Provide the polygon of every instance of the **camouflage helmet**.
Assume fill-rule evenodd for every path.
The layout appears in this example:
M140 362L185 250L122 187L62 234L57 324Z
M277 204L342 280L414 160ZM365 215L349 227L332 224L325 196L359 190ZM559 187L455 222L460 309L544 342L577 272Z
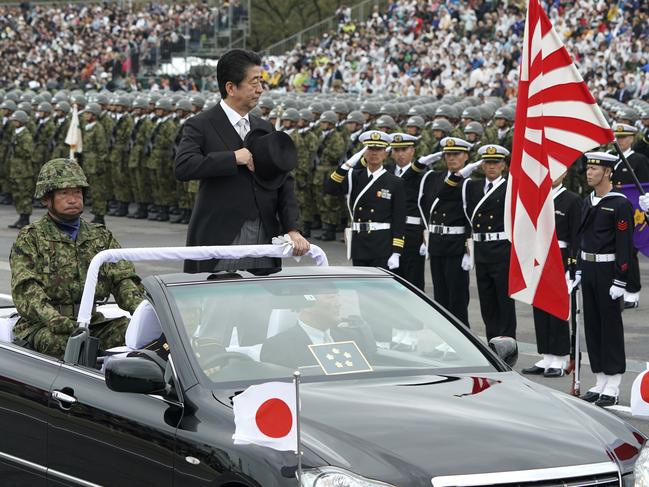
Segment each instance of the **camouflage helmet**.
M482 124L481 123L476 121L473 121L468 123L464 129L464 133L467 134L472 133L477 134L480 138L484 133L484 128Z
M49 91L43 90L45 91L41 91L39 94L43 99L43 100L48 102L51 103L52 99L52 95Z
M219 103L215 100L214 99L210 100L207 100L204 105L202 110L205 111L217 105Z
M261 110L258 106L256 106L251 110L250 110L249 114L253 116L261 117L263 114Z
M80 166L73 160L62 158L58 158L49 161L43 165L38 176L34 197L38 199L42 198L49 192L60 189L73 188L86 188L89 186L84 173Z
M86 97L81 94L77 94L72 97L72 102L78 106L78 108L83 108L86 106L87 102Z
M379 108L376 103L367 101L369 102L365 102L360 106L359 110L363 113L368 113L373 116L375 116L379 114Z
M478 108L472 106L464 109L461 115L462 119L470 119L474 121L480 121L482 118L480 111Z
M32 110L32 106L30 102L25 101L21 101L17 106L17 109L23 111L27 114L30 114Z
M13 91L5 94L4 99L5 97L5 101L10 100L14 102L14 103L18 103L20 99L20 94L14 91Z
M25 111L21 110L17 110L12 113L12 114L9 119L11 121L15 121L19 122L24 125L28 123L29 121L29 117Z
M131 99L129 96L125 95L120 95L122 96L117 97L115 101L112 103L115 105L122 106L126 108L130 108L131 104Z
M392 130L396 128L396 123L393 118L389 115L382 115L382 116L378 118L376 122L376 126L379 128L387 128L391 130Z
M453 107L447 104L442 104L436 108L435 113L435 117L442 117L450 120L456 118L457 114Z
M53 109L52 104L46 101L42 101L38 106L36 111L46 113L53 113Z
M90 113L98 117L102 114L102 110L101 106L97 103L89 103L86 108L85 111Z
M23 93L22 93L19 100L21 101L19 102L26 102L31 103L31 101L34 96L35 95L31 92L25 92Z
M297 122L299 119L299 113L297 109L295 108L290 107L286 109L285 109L280 118L282 121L286 120L294 122Z
M630 124L635 124L640 117L640 115L637 110L624 106L622 108L618 109L617 113L616 120L626 120L630 122Z
M95 96L95 102L101 105L105 105L109 104L109 99L108 95L104 93L101 93Z
M406 127L408 127L413 126L418 128L421 129L425 126L425 120L420 116L416 115L409 117L406 123Z
M335 124L338 122L338 118L336 114L332 111L328 110L322 113L319 119L319 123L325 122L332 123L330 124Z
M316 102L312 102L308 107L312 114L321 114L325 111L324 107L322 103Z
M183 98L178 100L175 104L175 110L182 110L186 112L191 112L192 110L192 104L190 100L186 98Z
M383 116L385 115L390 116L393 120L393 118L398 116L399 115L397 107L393 104L389 103L382 105L379 110L379 114Z
M299 118L304 120L308 122L313 122L315 117L312 111L308 109L303 109L299 111Z
M172 101L170 98L164 97L158 100L155 104L155 109L161 109L167 111L171 111L173 110Z
M445 119L438 119L433 122L431 126L431 130L439 130L447 134L451 132L453 128L449 121Z
M189 100L191 104L197 107L199 108L197 109L202 109L205 104L205 100L202 96L198 95L192 95Z
M363 114L361 111L355 110L349 113L346 118L346 123L356 123L360 125L362 125L365 123L365 119Z
M269 112L268 117L270 119L275 119L279 116L279 112L278 109L274 108Z
M347 115L349 112L347 105L344 101L338 101L333 104L331 110L337 114L342 114Z
M421 106L413 106L409 108L407 116L411 117L416 116L425 117L427 114L427 110Z
M17 108L16 102L10 99L5 99L0 105L0 109L4 109L12 111L12 112L16 110Z
M263 97L260 101L258 105L261 108L266 108L270 110L271 110L275 107L275 103L272 99L268 97Z
M509 122L513 122L514 120L514 115L512 111L506 107L501 107L496 110L493 116L494 120L499 118L507 120Z
M67 114L71 111L71 108L68 102L64 101L60 101L55 105L55 109L56 111L60 111Z
M134 100L132 107L134 109L144 109L144 110L148 109L148 100L142 97L139 97Z
M35 95L31 100L31 102L32 106L36 106L36 107L45 100L44 99L41 95Z

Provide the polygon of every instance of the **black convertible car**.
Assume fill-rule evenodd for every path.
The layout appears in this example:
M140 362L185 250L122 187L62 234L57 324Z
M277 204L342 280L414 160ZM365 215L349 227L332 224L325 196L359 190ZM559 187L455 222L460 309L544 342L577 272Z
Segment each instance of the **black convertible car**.
M75 348L72 338L63 362L4 341L0 347L0 486L262 486L296 486L296 454L260 446L235 444L232 399L250 385L273 381L290 381L296 368L301 372L302 487L456 486L631 486L649 482L649 451L644 435L606 410L531 382L510 369L517 353L507 341L499 343L499 356L437 304L390 272L371 268L335 267L289 267L271 276L256 276L246 272L211 274L173 274L145 278L147 300L133 315L124 348L96 355L88 344ZM334 374L316 360L308 344L343 341L352 342L370 366Z

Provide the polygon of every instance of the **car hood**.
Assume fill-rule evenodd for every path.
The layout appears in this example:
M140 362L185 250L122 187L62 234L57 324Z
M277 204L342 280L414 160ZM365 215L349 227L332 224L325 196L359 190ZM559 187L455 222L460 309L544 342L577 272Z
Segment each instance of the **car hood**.
M436 476L522 470L607 462L620 453L628 459L638 454L639 440L624 422L610 414L575 398L533 383L513 372L478 375L438 376L304 383L301 387L303 445L327 462L371 478L401 484L430 484L430 478Z

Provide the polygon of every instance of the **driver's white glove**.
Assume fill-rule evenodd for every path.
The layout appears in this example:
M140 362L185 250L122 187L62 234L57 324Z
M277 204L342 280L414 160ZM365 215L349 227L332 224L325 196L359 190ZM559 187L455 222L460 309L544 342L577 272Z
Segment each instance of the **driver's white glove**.
M480 160L475 162L467 165L458 172L458 174L462 176L464 178L466 178L472 174L472 172L478 168L482 162L482 160Z
M639 205L641 209L645 212L649 211L649 193L638 196L640 197L639 198Z
M464 271L469 271L473 269L474 265L472 256L467 253L465 253L462 259L461 266Z
M352 157L342 164L342 168L349 170L350 169L354 168L358 163L367 149L366 145L365 147L364 147L360 150L352 156Z
M443 154L444 153L440 151L440 152L433 153L425 156L420 157L417 161L418 163L423 165L428 166L438 161L442 158Z
M387 265L388 265L388 269L392 270L398 268L400 259L400 254L396 253L393 253L388 260Z
M621 287L614 285L612 285L609 290L609 294L611 297L611 299L616 300L624 296L625 293L625 289Z
M422 256L426 257L427 255L427 245L424 241L424 243L422 243L419 249L419 254Z
M570 273L566 272L566 280L569 294L571 294L579 285L581 281L581 274L576 274L575 279L573 280L569 279L569 274Z

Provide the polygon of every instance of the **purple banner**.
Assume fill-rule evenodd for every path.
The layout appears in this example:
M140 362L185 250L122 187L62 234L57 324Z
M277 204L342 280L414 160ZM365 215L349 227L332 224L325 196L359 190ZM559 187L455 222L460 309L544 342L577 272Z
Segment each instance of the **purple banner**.
M613 191L618 191L626 196L631 203L634 209L634 246L643 254L649 257L649 227L647 222L645 213L639 208L638 200L640 193L636 186L632 184L614 188ZM644 190L649 193L649 183L642 183Z

